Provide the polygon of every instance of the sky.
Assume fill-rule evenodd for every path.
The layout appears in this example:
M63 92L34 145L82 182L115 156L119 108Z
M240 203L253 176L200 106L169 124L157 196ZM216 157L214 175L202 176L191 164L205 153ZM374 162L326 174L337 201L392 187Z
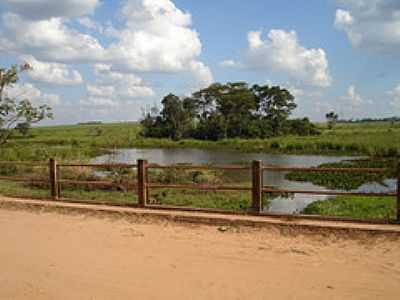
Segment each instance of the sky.
M278 85L288 89L295 97L298 106L293 117L308 117L315 121L323 120L327 112L334 110L343 118L376 118L400 115L400 0L284 0L276 1L254 0L248 1L226 0L211 1L175 0L1 0L0 5L0 67L7 68L13 64L30 63L32 69L22 74L18 83L7 89L7 94L18 99L30 99L35 105L48 104L53 107L54 118L45 124L71 124L88 121L118 122L139 120L145 111L154 105L159 105L162 97L169 93L185 96L214 82L246 81L250 84Z

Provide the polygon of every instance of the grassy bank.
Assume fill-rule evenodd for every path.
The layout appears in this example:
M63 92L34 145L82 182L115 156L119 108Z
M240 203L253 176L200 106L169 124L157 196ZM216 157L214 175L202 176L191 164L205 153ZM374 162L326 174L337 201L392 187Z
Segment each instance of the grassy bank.
M338 196L338 197L322 201L318 201L310 204L302 212L306 214L328 216L350 217L364 219L394 219L396 215L396 201L394 197L373 197L351 196Z
M150 194L150 202L153 204L202 208L231 210L238 211L244 211L249 209L250 205L250 192L217 192L189 190L187 191L166 189L152 191ZM106 190L74 188L63 188L61 197L67 199L74 201L80 201L118 205L131 205L137 203L137 193L133 191ZM16 197L42 199L50 199L49 189L44 187L40 188L35 188L26 184L9 181L0 181L0 194L5 196Z
M99 203L118 204L137 204L137 193L134 189L132 183L136 181L136 169L113 169L111 173L105 173L100 176L93 173L91 168L85 167L78 168L62 168L59 176L63 179L97 182L97 184L91 184L79 185L75 183L61 183L61 198L66 198L72 200L82 200ZM246 210L250 207L250 192L241 192L190 190L177 190L167 188L150 190L149 202L155 204L204 208L221 209L241 211ZM246 185L251 186L249 182L228 175L221 171L195 170L150 170L148 178L150 182L156 182L164 184L193 184L220 185L224 179L225 185ZM17 182L0 180L0 195L34 198L50 198L49 184L42 182ZM0 175L40 178L47 178L47 168L33 168L29 166L12 167L0 168Z
M91 190L66 188L62 190L62 197L77 201L81 200L98 203L119 204L132 204L137 203L137 198L135 193L130 193L112 190L114 191ZM8 181L0 181L0 194L5 196L26 198L43 199L49 199L50 195L49 188L36 188L23 183Z
M386 179L396 177L397 167L397 160L393 158L389 158L385 159L354 160L348 161L322 164L317 167L322 168L383 168L387 170L385 173L356 173L312 172L291 172L285 175L286 179L293 181L310 182L316 185L323 186L329 189L352 190L359 188L362 184L373 182L382 182Z
M329 130L320 125L321 135L315 136L289 136L266 139L254 139L250 140L238 139L229 139L216 142L195 140L188 140L174 141L166 139L145 139L139 137L140 127L137 123L127 123L84 125L77 125L42 127L32 128L31 137L23 137L17 134L8 143L0 148L0 160L45 160L52 156L62 160L84 160L106 152L111 149L137 147L154 147L173 148L171 147L210 149L225 149L252 152L291 153L295 154L354 155L388 156L392 157L400 154L400 124L394 124L386 122L380 123L346 124L340 124L333 130Z
M384 179L396 178L397 174L397 160L393 158L383 159L357 160L333 163L323 164L317 167L348 168L384 168L388 171L384 173L322 173L315 172L311 173L303 172L292 172L285 175L287 179L297 181L306 182L310 182L316 185L323 186L329 189L350 190L354 190L367 183L378 182L383 183ZM319 201L312 203L305 208L303 213L316 215L331 216L350 217L364 219L389 219L395 217L396 204L394 198L380 197L348 196L340 196L323 201Z

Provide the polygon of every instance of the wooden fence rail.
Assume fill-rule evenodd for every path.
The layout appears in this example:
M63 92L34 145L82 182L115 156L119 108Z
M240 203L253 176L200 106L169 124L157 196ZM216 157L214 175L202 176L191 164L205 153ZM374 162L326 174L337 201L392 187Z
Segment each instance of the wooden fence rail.
M48 180L40 178L4 176L0 176L0 180L35 182L48 182L52 199L57 200L61 197L61 184L65 184L111 186L111 187L120 185L112 181L85 181L79 180L61 179L61 168L87 167L90 168L137 168L137 181L128 181L124 183L130 187L136 189L139 207L159 207L149 204L149 191L152 189L176 189L199 190L222 191L246 191L251 192L251 214L267 215L263 210L263 193L293 193L321 195L339 195L392 197L396 197L396 220L400 224L400 162L397 167L397 190L394 192L380 193L358 192L349 192L326 190L292 190L278 187L264 186L263 181L264 172L288 172L292 171L311 172L363 173L381 173L386 172L386 169L380 168L320 168L290 167L263 165L262 161L253 161L251 165L233 165L221 166L181 164L164 166L166 165L151 164L146 160L139 160L134 164L71 164L63 163L59 164L55 159L50 159L47 164L48 170ZM202 184L163 184L150 182L148 178L148 171L152 169L200 170L241 171L251 171L251 186L208 185ZM42 162L26 162L0 161L0 165L17 165L37 167L44 167L47 165Z
M154 164L148 164L147 167L149 169L167 169L188 170L212 170L231 171L235 170L240 171L247 170L251 170L251 166L230 165L221 166L201 165L185 165L181 164L173 165L167 165L169 166Z
M135 168L138 166L135 164L58 164L58 166L63 167L84 167L101 168Z
M303 167L290 167L270 166L265 166L262 170L269 171L280 171L284 172L291 171L312 172L316 172L318 173L322 172L329 173L382 173L386 172L386 169L382 168L323 168L311 167L307 168Z

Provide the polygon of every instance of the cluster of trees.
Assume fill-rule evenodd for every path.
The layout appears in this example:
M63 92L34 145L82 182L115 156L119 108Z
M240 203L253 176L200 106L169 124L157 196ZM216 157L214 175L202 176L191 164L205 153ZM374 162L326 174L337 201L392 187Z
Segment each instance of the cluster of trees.
M172 94L165 96L162 101L162 109L152 108L150 112L146 113L141 123L143 127L142 135L146 137L169 138L176 140L183 138L193 138L207 140L218 140L228 138L265 138L289 134L300 135L314 135L319 133L315 126L307 118L299 119L288 119L292 112L297 106L294 101L294 97L289 91L278 86L258 85L250 86L243 82L236 82L224 84L216 83L194 93L189 97L181 98Z
M43 105L36 107L27 99L23 98L22 99L12 98L7 94L7 89L17 83L19 79L19 73L32 68L27 63L20 66L14 65L10 69L0 68L0 145L6 143L16 129L23 135L28 135L31 125L40 121L46 118L52 118L52 109L47 105Z

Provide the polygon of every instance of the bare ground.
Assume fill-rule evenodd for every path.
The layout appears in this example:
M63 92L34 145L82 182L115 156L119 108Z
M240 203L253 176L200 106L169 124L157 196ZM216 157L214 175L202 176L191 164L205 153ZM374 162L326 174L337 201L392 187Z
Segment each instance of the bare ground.
M0 213L0 299L317 299L400 299L400 239L392 235L371 235L365 232L351 237L332 232L324 234L320 231L314 234L291 231L284 231L274 228L226 227L180 224L163 220L142 222L125 218L115 218L100 215L92 216L87 213L63 214L52 212L9 209L2 207Z

